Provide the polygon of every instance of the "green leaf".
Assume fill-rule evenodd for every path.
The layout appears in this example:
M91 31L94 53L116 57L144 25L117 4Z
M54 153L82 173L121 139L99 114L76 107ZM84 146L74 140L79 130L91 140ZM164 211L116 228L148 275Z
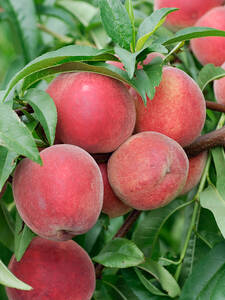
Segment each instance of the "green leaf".
M75 1L75 2L71 0L59 0L61 1L57 1L57 5L64 8L65 9L75 16L84 26L88 26L93 17L97 14L98 10L97 8L90 4L83 1Z
M199 73L197 81L202 91L203 91L208 84L212 81L219 79L225 76L225 70L220 67L216 67L216 66L212 64L208 64L204 66Z
M0 145L1 145L7 148L12 152L16 152L18 154L23 155L40 164L41 164L41 159L37 148L30 132L26 127L21 121L15 112L5 104L0 104Z
M151 281L146 278L141 271L136 268L135 267L135 271L139 279L148 291L155 295L163 296L167 295L166 294L162 292L152 283L151 282Z
M14 237L13 222L11 216L8 211L4 203L1 200L0 205L0 229L1 227L0 234L0 240L2 244L6 246L9 250L13 252L14 250Z
M176 8L163 8L153 12L150 16L144 19L138 30L137 37L136 51L140 51L151 35L164 23L165 19L165 17L169 14L179 9Z
M213 295L215 291L213 288L211 291L211 285L215 286L214 278L218 275L222 268L224 269L225 265L225 242L222 242L214 247L210 252L206 255L196 264L190 277L186 281L184 286L179 300L191 300L203 299L205 300L210 299L217 300L221 298L214 298ZM206 294L206 289L208 290ZM224 273L223 269L222 273ZM222 276L221 272L220 276ZM223 281L224 284L224 278Z
M45 132L47 138L51 146L52 145L53 145L55 137L55 132L57 120L57 113L55 105L51 97L45 92L41 90L35 89L30 89L26 94L24 99L30 104L34 111L36 116L40 122Z
M216 283L211 295L211 299L213 299L217 300L222 299L220 300L224 299L225 291L225 284L224 286L225 278L225 268L223 268L221 273Z
M27 248L32 240L35 236L35 235L23 221L18 213L16 215L15 235L15 254L14 252L17 261L20 261Z
M22 290L26 290L28 291L32 289L33 288L24 283L14 276L7 268L2 262L0 259L0 284L2 284L8 287L14 288Z
M1 4L4 9L10 17L10 21L11 21L16 32L16 38L18 38L24 55L25 62L27 63L38 55L39 42L40 40L39 33L36 24L36 17L35 6L33 0L19 0L21 1L15 0L1 0Z
M180 199L178 198L166 206L162 208L147 212L142 213L141 217L133 234L132 239L139 248L143 251L146 256L153 255L160 232L163 226L172 214L186 206L186 200Z
M68 45L70 46L63 47L55 51L49 52L42 55L38 57L31 62L27 65L11 79L6 90L5 89L4 101L7 101L7 97L9 94L19 81L32 74L37 76L37 72L40 71L47 70L47 71L51 68L59 66L70 62L85 61L98 61L113 60L115 59L110 50L97 50L96 48L86 47L88 46ZM40 78L36 78L36 82L37 80Z
M101 251L98 255L93 258L93 260L107 267L116 268L125 268L138 265L144 261L144 255L139 249L132 241L122 238L116 238L107 244Z
M168 45L179 42L189 40L195 38L205 37L210 36L218 36L225 37L225 31L219 30L213 28L203 27L189 27L178 31L172 38L165 38L162 40L161 41L165 46Z
M213 214L216 220L218 226L224 238L225 238L225 217L224 219L225 211L225 195L220 193L216 188L214 185L210 184L200 195L200 200L202 207L209 209Z
M172 275L162 266L158 263L150 259L149 259L145 262L137 267L149 273L155 277L159 282L164 290L168 293L169 296L173 298L179 296L180 292L180 288L178 284Z
M16 165L16 158L19 156L14 152L10 151L6 148L2 146L0 146L0 191L1 191L6 181L12 172Z
M90 30L90 34L94 41L98 49L102 49L106 47L110 42L111 40L107 34L102 26L98 26Z
M122 4L120 0L99 0L99 5L102 22L105 29L108 35L112 38L113 42L119 45L119 46L128 50L130 49L130 44L132 43L133 33L132 25L128 14L126 9Z
M96 283L96 288L93 297L96 300L103 300L101 299L108 300L112 300L116 299L117 300L127 300L129 299L125 297L125 295L120 292L117 287L110 283L103 280L97 280Z

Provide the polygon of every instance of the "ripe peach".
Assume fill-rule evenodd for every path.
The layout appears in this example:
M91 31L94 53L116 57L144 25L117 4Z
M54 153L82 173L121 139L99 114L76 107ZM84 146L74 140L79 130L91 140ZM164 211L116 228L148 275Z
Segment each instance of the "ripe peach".
M134 103L132 98L128 91L122 83L112 78L98 74L85 72L79 73L69 73L59 75L48 87L47 91L55 102L58 114L57 133L57 138L64 143L73 144L79 146L92 153L105 153L113 151L131 135L134 128L136 116Z
M202 152L202 153L196 156L189 159L189 168L188 177L185 185L181 193L181 194L185 194L188 192L198 184L201 178L207 159L207 152Z
M179 11L174 12L168 15L166 19L165 25L170 29L175 31L186 27L193 26L197 20L209 10L214 7L224 4L224 0L191 0L187 1L183 0L155 0L155 9L159 9L165 7L172 7L179 8Z
M216 99L218 103L223 104L225 105L225 77L222 78L214 81L214 91ZM225 69L225 61L221 67L224 69Z
M30 291L24 291L11 288L6 288L7 293L9 300L66 300L90 300L93 294L95 287L95 274L93 265L88 255L78 244L73 241L61 242L57 242L44 239L37 237L32 240L22 259L18 262L16 261L15 256L12 257L8 268L20 279L34 288Z
M156 93L153 100L148 99L147 108L144 104L140 96L134 91L133 95L136 100L137 119L136 124L136 132L149 131L155 131L166 135L175 140L183 146L187 146L188 145L199 136L204 125L206 113L206 107L204 97L200 89L193 79L180 69L169 67L164 67L161 84L156 89Z
M225 60L225 37L205 37L203 38L199 38L191 40L191 48L194 54L201 64L203 65L211 63L219 67ZM225 30L225 6L222 6L213 8L204 15L196 22L195 26L206 27L210 27L215 28L221 30Z
M43 167L28 159L22 160L16 169L13 180L13 192L16 205L21 216L24 221L34 232L43 237L54 240L66 240L70 239L75 235L87 232L96 222L102 209L103 197L103 183L101 173L94 159L84 150L76 146L63 144L64 145L55 145L45 149L40 154L43 161Z
M104 163L100 163L99 166L103 179L104 187L104 193L103 206L102 211L106 214L111 218L113 218L121 216L125 214L131 210L131 208L123 203L114 193L109 183L108 179L107 170L107 165Z
M108 175L110 184L117 196L126 204L138 210L147 210L159 208L167 204L175 198L180 193L184 186L188 175L188 159L184 151L180 145L165 135L155 132L142 132L131 137L114 152L110 158L108 164Z

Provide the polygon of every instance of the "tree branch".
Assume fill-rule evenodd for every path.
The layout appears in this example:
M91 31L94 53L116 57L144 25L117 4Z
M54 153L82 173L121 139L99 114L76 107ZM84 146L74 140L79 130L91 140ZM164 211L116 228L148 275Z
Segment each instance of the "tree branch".
M206 108L211 110L225 113L225 106L224 104L220 104L215 102L210 101L206 101Z
M217 146L225 146L225 126L220 129L216 130L215 130L207 134L203 135L199 137L190 145L184 148L185 151L188 156L189 157L193 157L197 155L206 150L208 150Z

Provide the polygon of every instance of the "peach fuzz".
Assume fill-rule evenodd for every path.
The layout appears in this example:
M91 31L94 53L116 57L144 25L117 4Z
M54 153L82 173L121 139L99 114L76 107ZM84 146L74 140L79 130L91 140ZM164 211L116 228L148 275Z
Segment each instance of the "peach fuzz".
M179 8L179 10L168 15L166 19L165 26L174 31L187 27L193 26L199 18L212 8L218 6L223 5L225 2L224 0L155 0L154 2L154 6L155 10L160 8L167 7Z
M125 214L131 210L131 208L123 203L114 193L109 183L108 179L107 170L107 165L104 163L100 163L99 166L103 179L104 187L104 192L103 205L102 212L106 214L111 218L113 218L121 216Z
M147 99L147 106L145 106L141 98L135 91L131 92L136 101L137 120L136 123L136 132L149 131L155 131L166 135L180 143L183 147L188 145L194 141L199 136L204 125L206 114L206 107L204 97L200 89L196 83L191 77L181 70L173 67L164 67L161 84L156 89L156 93L153 100Z
M76 146L63 144L64 145L55 145L45 149L40 154L43 161L43 167L26 158L20 162L16 169L13 179L13 192L16 205L21 216L24 221L34 232L43 237L54 240L67 240L76 235L84 233L94 226L98 218L102 208L103 200L103 183L101 173L94 159L84 150Z
M225 105L225 77L222 78L214 81L214 91L216 100L218 103L223 104ZM221 67L224 69L225 69L225 61Z
M73 144L81 147L87 151L93 153L103 153L112 152L132 134L134 128L136 116L135 107L133 100L127 89L121 82L112 78L98 74L86 72L68 73L59 75L49 86L47 91L54 101L56 105L58 115L57 130L56 137L64 143Z
M16 261L15 256L12 257L8 268L21 280L33 287L32 291L26 291L10 288L6 288L7 293L9 300L66 300L90 300L94 292L95 286L95 276L94 267L91 260L88 255L78 244L73 241L61 242L52 241L37 237L33 239L22 258L19 262Z
M184 187L181 193L181 194L185 194L188 192L198 184L201 178L202 174L204 170L208 155L207 152L203 152L201 153L195 157L189 158L189 168L188 177Z
M126 204L138 210L149 210L158 208L164 206L174 199L180 193L184 186L188 175L188 159L184 151L180 145L173 140L166 136L156 132L142 132L131 137L114 152L110 158L108 164L108 174L110 185L117 196Z
M218 66L225 62L225 37L205 37L203 38L199 38L191 40L191 48L194 54L201 64L204 65L211 63ZM210 27L215 28L221 30L225 30L225 6L222 6L213 8L204 15L196 22L195 26L202 27Z

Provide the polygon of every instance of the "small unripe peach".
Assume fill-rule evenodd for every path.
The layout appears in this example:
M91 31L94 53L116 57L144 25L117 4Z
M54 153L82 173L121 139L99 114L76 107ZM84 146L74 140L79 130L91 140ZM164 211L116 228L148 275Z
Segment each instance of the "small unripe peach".
M21 216L24 221L34 232L43 237L55 240L67 240L78 234L86 233L96 222L102 209L103 197L103 183L101 173L94 159L84 150L76 146L63 144L52 146L41 151L40 155L43 161L43 167L27 158L21 161L17 167L13 179L13 192L16 205Z
M201 153L195 157L189 158L189 168L188 177L184 187L181 193L181 194L185 194L188 192L198 184L201 178L207 159L207 152L203 152Z
M9 263L9 268L13 274L23 281L30 285L33 289L30 291L26 291L10 288L6 289L9 300L90 300L93 294L95 287L95 276L94 267L88 255L78 244L73 241L61 242L50 241L42 238L36 237L32 241L21 260L17 262L14 255Z
M113 218L121 216L125 214L131 210L131 208L123 203L115 194L112 189L109 183L108 179L107 170L107 165L104 163L100 163L99 166L103 179L104 187L104 191L103 206L102 211L106 214L111 218Z
M126 204L138 210L147 210L159 208L167 204L175 198L180 193L184 186L188 175L188 159L183 149L178 143L166 136L156 132L142 132L131 137L116 150L109 159L108 166L108 173L110 185L117 196Z

